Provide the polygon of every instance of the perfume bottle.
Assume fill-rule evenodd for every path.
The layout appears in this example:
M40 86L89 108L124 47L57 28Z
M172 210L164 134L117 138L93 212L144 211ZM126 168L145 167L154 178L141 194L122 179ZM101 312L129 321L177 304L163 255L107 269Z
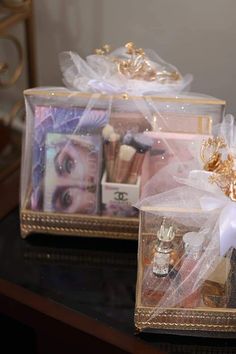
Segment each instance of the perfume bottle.
M196 265L203 251L204 241L204 236L195 232L188 232L183 236L183 240L185 253L184 266L181 267L180 274L182 281L187 278ZM195 291L193 292L183 300L182 306L186 308L194 308L200 305L201 297L201 289L200 287ZM189 282L187 286L186 292L189 291L190 286Z
M165 218L164 218L160 228L157 233L157 243L154 255L153 262L153 272L156 276L163 277L167 276L170 270L171 266L171 254L173 250L173 244L172 242L175 236L175 233L173 229L173 226L165 226L166 222Z

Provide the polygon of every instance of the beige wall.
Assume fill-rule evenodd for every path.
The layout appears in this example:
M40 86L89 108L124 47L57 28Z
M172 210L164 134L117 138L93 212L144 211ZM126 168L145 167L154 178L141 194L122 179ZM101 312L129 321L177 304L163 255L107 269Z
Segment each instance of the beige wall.
M193 91L209 94L224 99L228 100L228 111L236 114L235 86L236 74L236 48L235 44L236 34L236 0L111 0L35 0L37 53L38 57L38 76L40 85L61 85L60 74L57 57L59 52L65 50L77 50L83 57L92 52L94 48L106 43L111 43L115 48L132 39L140 47L155 49L160 56L178 67L182 73L190 73L194 75Z

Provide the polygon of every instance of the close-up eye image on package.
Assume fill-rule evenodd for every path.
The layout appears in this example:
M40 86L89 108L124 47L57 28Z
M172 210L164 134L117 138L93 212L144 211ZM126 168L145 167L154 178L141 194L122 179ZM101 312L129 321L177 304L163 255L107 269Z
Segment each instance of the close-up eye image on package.
M147 354L236 353L236 104L234 90L236 51L234 46L236 2L230 0L180 1L166 0L119 0L0 0L0 322L2 330L2 348L23 350L25 354L82 353Z

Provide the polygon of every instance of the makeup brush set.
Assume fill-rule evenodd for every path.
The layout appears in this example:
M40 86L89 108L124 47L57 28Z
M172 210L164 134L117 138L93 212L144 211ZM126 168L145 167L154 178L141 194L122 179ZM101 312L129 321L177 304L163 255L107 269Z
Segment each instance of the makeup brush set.
M105 171L102 180L102 211L103 215L110 215L128 217L137 216L137 210L132 206L138 201L140 194L140 174L141 176L143 162L146 155L150 150L154 141L144 133L132 133L129 131L122 136L114 132L114 128L108 123L103 129L102 133L104 144L104 149Z

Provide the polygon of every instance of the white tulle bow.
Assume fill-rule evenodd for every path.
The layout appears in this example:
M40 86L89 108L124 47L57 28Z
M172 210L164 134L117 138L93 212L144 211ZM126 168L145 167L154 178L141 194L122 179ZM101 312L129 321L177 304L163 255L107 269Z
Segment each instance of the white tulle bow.
M210 183L209 182L209 177L211 174L211 172L193 170L190 174L188 179L182 181L186 184L206 192L206 194L200 197L200 205L203 211L218 211L219 215L218 219L220 240L220 255L224 256L231 247L236 248L236 202L232 201L230 198L226 197L219 187Z

